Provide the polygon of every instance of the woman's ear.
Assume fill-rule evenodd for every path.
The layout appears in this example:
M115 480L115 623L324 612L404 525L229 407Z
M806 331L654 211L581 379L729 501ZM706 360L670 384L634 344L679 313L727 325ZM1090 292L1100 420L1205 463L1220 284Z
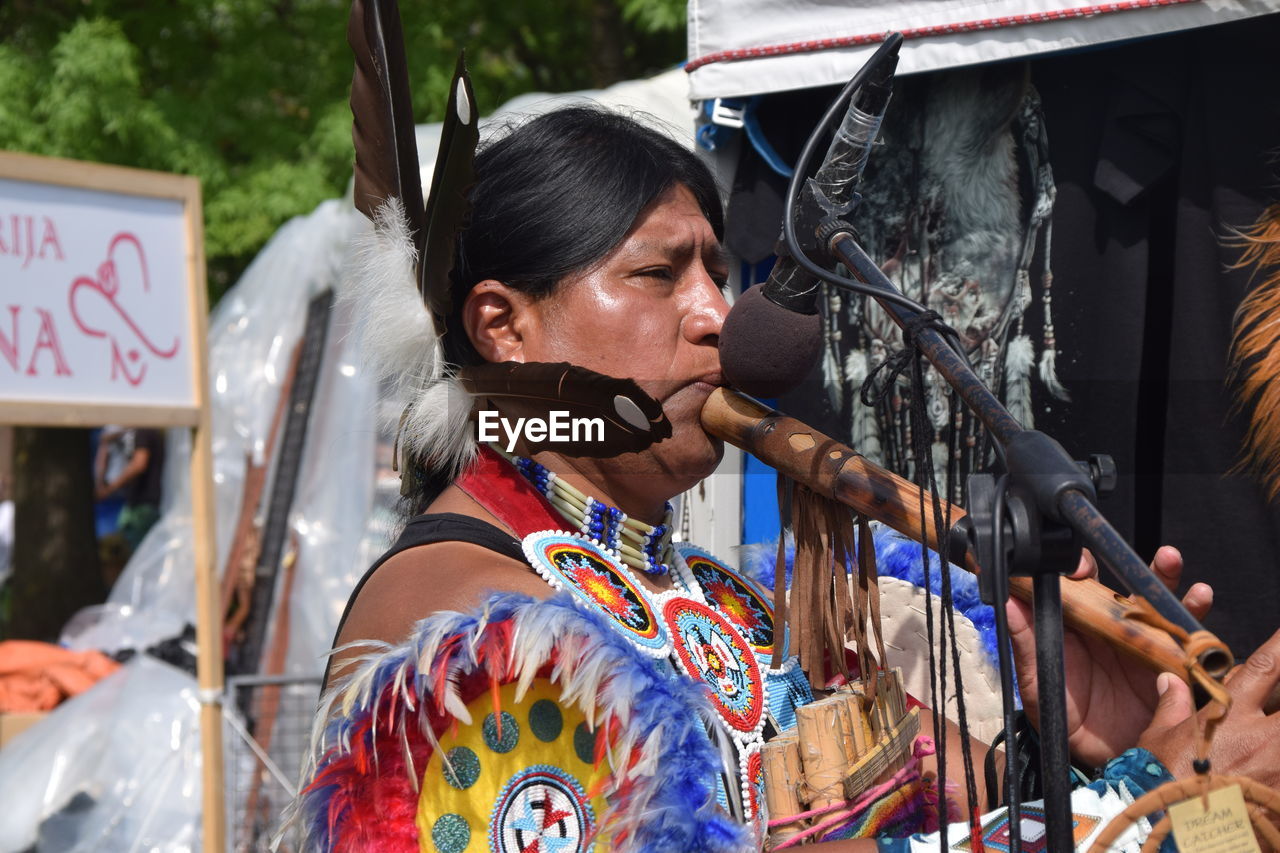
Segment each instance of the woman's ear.
M529 300L524 294L499 281L489 279L477 283L467 295L462 312L462 319L465 332L480 357L489 362L525 362L523 332Z

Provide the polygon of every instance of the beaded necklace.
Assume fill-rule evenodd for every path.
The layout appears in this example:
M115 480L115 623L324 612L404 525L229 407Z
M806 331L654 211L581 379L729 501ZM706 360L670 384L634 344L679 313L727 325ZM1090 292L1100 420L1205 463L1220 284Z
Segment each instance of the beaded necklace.
M617 554L625 565L652 575L666 575L673 564L672 525L673 507L667 502L663 521L657 527L629 517L620 510L583 493L534 460L502 453L529 482L537 488L566 520L576 524L580 532Z

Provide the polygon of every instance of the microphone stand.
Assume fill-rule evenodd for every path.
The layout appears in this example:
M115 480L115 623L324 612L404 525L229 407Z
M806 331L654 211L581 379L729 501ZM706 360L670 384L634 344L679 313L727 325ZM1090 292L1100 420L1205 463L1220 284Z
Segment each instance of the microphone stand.
M1007 574L1000 569L1006 553L994 554L993 543L1008 543L1009 572L1033 576L1041 750L1047 842L1054 853L1069 853L1074 847L1070 802L1060 574L1072 571L1082 543L1118 575L1130 591L1146 599L1188 653L1190 675L1203 683L1210 677L1221 681L1234 662L1228 647L1203 628L1165 587L1094 506L1095 488L1092 478L1049 435L1022 427L978 378L963 355L909 303L855 240L852 225L830 216L817 227L819 242L862 281L866 290L902 329L910 329L916 346L984 424L1002 449L1007 471L1007 496L995 502L995 488L978 489L1002 509L998 517L991 505L970 508L991 525L985 531L969 516L968 543L980 557L985 591L999 608L1008 597Z

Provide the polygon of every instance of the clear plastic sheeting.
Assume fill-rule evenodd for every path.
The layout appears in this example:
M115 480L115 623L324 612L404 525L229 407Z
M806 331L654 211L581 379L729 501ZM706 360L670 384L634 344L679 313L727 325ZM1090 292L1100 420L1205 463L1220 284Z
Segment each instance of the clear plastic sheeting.
M335 199L322 203L312 214L289 221L267 244L233 289L224 296L211 316L209 333L215 493L217 569L220 573L239 514L247 458L262 459L280 390L304 323L307 303L316 293L336 285L347 242L365 220L346 201ZM194 621L193 549L189 479L190 439L187 430L173 430L166 452L173 502L143 540L111 592L107 604L96 608L93 619L73 620L80 632L64 632L62 642L74 648L99 648L107 651L149 645L178 633L184 623Z
M5 814L0 819L0 853L84 853L140 851L179 853L200 848L201 758L197 686L189 675L146 656L138 656L90 690L62 704L42 722L24 732L0 750L0 799Z
M296 578L289 603L289 636L284 674L303 676L320 674L347 596L366 567L390 544L391 530L376 520L391 515L398 487L383 498L379 514L376 486L378 446L388 447L394 436L386 436L387 417L378 417L378 389L360 370L356 338L344 332L352 325L344 312L351 306L340 301L335 305L321 372L313 400L314 416L310 424L291 519L291 531L297 544ZM382 461L383 476L390 474L390 453ZM380 439L379 421L384 428Z

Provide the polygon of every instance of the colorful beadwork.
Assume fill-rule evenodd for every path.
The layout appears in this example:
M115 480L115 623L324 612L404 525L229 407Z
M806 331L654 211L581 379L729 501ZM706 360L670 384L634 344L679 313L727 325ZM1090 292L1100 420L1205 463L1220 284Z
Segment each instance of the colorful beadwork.
M752 824L758 838L762 841L767 833L767 810L765 806L765 792L762 755L760 745L752 744L744 753L741 762L743 766L740 773L741 778L744 808L746 812L745 819Z
M719 714L733 732L742 735L756 735L763 723L766 700L760 669L751 649L725 618L705 605L688 598L672 597L663 607L662 615L675 648L678 662L687 674L706 685L711 699Z
M784 731L794 728L796 724L796 709L814 701L813 693L807 676L799 666L797 658L787 658L779 670L765 670L765 683L768 696L768 712L777 730Z
M1020 811L1020 836L1022 849L1028 853L1043 853L1047 848L1047 839L1045 829L1045 815L1042 807L1023 805ZM1011 849L1009 812L1003 810L983 826L982 836L984 848L1001 853L1007 853ZM1086 839L1100 823L1099 817L1077 813L1072 813L1072 829L1073 841L1077 846ZM957 851L968 851L972 848L968 837L951 845L951 849Z
M760 657L772 656L774 640L774 624L772 607L759 591L743 578L722 564L708 553L695 547L681 544L677 549L711 605L734 624Z
M560 687L539 676L524 691L514 682L478 694L466 704L473 724L451 726L438 733L439 748L432 751L421 771L417 820L421 853L474 853L485 850L579 853L608 847L607 833L597 824L608 804L599 792L612 773L607 762L596 762L596 736L588 730L583 711L560 702ZM500 705L501 737L493 707Z
M637 648L656 657L670 657L676 666L705 687L740 760L733 800L742 805L725 808L751 822L759 812L760 788L747 780L747 757L761 746L761 733L775 693L784 700L780 708L785 719L794 722L794 701L811 696L806 690L791 691L793 660L776 672L766 671L773 649L773 625L771 604L760 590L707 552L684 544L672 555L673 590L655 594L643 587L616 555L576 534L544 530L525 537L524 550L535 570L557 589L569 589L584 608L605 612ZM656 634L643 631L645 614L657 624Z
M557 511L586 537L616 554L623 563L652 575L662 575L670 571L674 553L671 537L673 507L667 502L663 522L654 527L629 517L620 510L583 493L557 477L555 473L533 460L503 453L520 474L542 493Z
M490 823L489 840L492 853L577 853L582 841L594 836L596 819L585 792L576 779L564 771L550 765L537 765L518 772L509 779L496 801Z
M667 638L644 593L611 563L610 557L598 545L567 534L556 532L533 533L524 539L524 550L533 567L555 587L567 589L590 607L607 614L643 651L663 658L670 653Z

